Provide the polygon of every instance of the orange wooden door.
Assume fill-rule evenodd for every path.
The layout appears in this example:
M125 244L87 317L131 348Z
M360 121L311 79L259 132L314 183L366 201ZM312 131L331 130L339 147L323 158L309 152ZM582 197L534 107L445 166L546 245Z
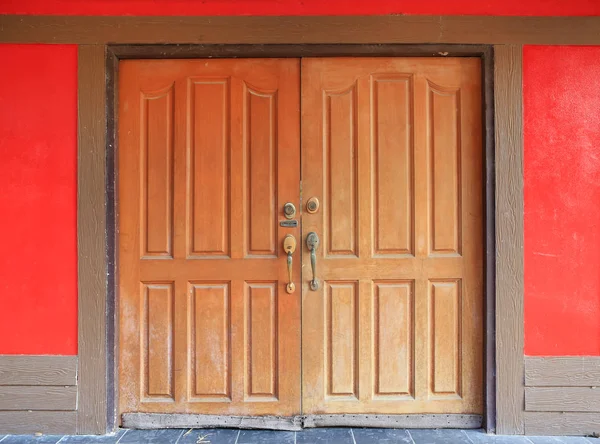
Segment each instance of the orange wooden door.
M285 218L281 209L287 201L299 207L299 139L299 60L254 59L250 60L197 60L125 61L120 64L119 85L119 356L119 392L120 412L144 412L255 415L271 414L292 415L300 412L300 291L287 295L286 255L281 248L284 236L291 233L299 240L300 228L283 228L278 223ZM294 255L294 279L300 288L300 248Z
M303 412L308 413L483 413L483 260L481 70L479 59L408 58L400 59L381 58L345 59L302 59L302 165L303 203L314 196L321 202L317 213L303 215L303 381ZM309 232L315 232L321 240L316 252L316 277L320 286L313 292L308 285L313 273L305 241Z

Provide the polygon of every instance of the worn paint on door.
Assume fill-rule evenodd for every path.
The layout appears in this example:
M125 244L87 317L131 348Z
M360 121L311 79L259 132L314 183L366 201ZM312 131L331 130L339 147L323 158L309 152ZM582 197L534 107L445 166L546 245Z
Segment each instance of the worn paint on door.
M300 236L299 228L280 228L285 202L299 206L300 143L299 108L299 60L255 59L251 60L125 61L120 64L119 83L119 392L120 412L179 412L234 415L293 414L300 413L300 292L286 294L287 272L282 244L285 234ZM294 266L295 286L300 287L299 249Z
M481 68L479 59L403 58L315 59L295 59L128 61L121 63L119 117L120 411L247 415L317 413L483 413L483 246ZM288 273L283 241L291 233L299 243L292 256L295 291L287 294ZM296 205L298 226L285 226L285 203ZM300 199L300 125L302 129L302 203ZM313 261L306 241L319 238ZM304 210L310 198L320 205Z
M323 210L303 216L303 235L315 231L322 241L316 252L316 277L320 284L317 291L310 290L311 265L308 253L304 253L303 300L303 409L304 413L483 413L483 260L481 74L480 59L403 58L310 59L302 60L302 167L303 199L318 197Z

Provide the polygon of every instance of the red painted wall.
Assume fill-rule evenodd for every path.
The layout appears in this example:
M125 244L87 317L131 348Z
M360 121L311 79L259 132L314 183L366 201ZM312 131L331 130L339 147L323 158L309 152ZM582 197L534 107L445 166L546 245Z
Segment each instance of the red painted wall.
M596 0L458 0L269 0L33 0L0 0L0 13L17 14L129 15L341 15L364 14L413 14L500 15L600 15L600 2Z
M600 47L543 47L529 46L524 49L525 195L525 351L527 355L600 355Z
M0 258L0 353L39 354L75 354L77 350L76 178L76 50L75 46L0 45L0 217L0 244L4 250ZM600 47L526 47L524 57L525 177L525 346L527 355L600 355L600 87ZM398 1L302 0L86 0L0 0L0 13L47 14L227 15L364 14L408 13L413 14L576 15L600 15L600 1L524 0Z
M76 176L76 136L77 132L76 63L76 46L12 45L0 45L0 149L0 270L0 354L77 354Z

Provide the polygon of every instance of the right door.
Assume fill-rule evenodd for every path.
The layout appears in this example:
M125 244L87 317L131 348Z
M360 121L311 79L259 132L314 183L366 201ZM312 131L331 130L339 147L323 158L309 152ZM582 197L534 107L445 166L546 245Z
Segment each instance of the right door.
M481 60L473 58L311 58L302 60L302 203L320 201L303 214L303 306L302 321L303 411L307 413L368 413L395 414L418 413L483 413L483 169ZM312 231L320 238L312 263L306 239ZM313 267L318 288L312 290Z

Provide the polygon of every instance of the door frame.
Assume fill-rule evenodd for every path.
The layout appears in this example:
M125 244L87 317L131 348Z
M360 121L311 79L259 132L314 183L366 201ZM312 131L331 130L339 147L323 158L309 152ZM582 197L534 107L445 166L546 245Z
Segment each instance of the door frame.
M80 302L79 317L80 375L88 380L80 382L87 412L100 430L104 410L108 430L114 429L118 419L118 383L117 379L118 333L117 301L118 285L118 224L117 201L118 190L117 149L117 89L119 60L148 58L323 57L349 56L360 57L480 57L482 61L483 91L484 168L482 172L485 186L484 230L485 266L485 401L484 422L487 432L519 433L515 413L522 415L522 383L517 383L523 368L522 253L522 188L521 45L482 45L434 44L418 45L396 44L367 45L363 44L253 44L229 45L81 45L79 49L79 119L78 234L80 269ZM89 290L98 287L98 264L86 264L82 250L101 246L97 242L102 242L106 272L105 295ZM104 218L104 237L90 229L98 218ZM86 321L97 315L101 306L105 315L102 326L98 320L87 325ZM99 181L103 182L103 195L99 195ZM97 87L103 81L106 89L100 92ZM93 364L101 364L100 368L94 371ZM100 380L90 381L95 373ZM92 352L101 355L92 359ZM497 369L496 362L503 363Z

